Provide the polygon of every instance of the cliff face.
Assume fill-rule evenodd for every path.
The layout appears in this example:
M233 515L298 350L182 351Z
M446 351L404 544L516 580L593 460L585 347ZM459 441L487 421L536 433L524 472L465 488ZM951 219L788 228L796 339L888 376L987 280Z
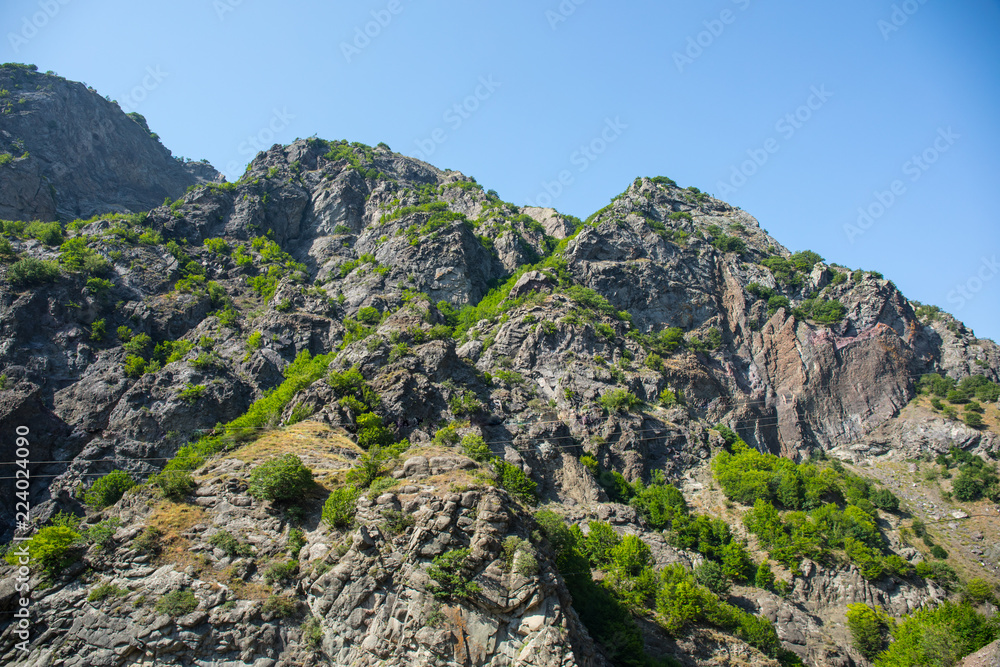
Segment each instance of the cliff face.
M7 65L0 68L0 154L7 154L9 161L0 166L0 219L31 220L62 220L85 219L100 213L144 211L182 194L189 185L223 180L210 165L187 165L173 158L168 150L152 135L141 116L134 120L114 104L82 84L22 67Z
M471 436L537 483L540 500L578 526L596 518L651 545L656 567L703 561L697 550L678 548L616 495L607 475L647 482L660 474L758 548L713 483L707 463L724 445L714 425L727 423L751 446L798 460L829 451L886 484L900 484L863 467L872 456L892 460L961 448L983 454L997 451L990 404L987 428L968 428L918 403L914 381L925 373L1000 380L1000 350L945 315L922 318L889 280L784 249L746 212L663 178L641 178L584 223L554 211L505 203L468 178L377 147L309 139L258 154L238 184L217 184L209 167L180 164L138 123L86 87L16 68L1 68L0 88L7 88L1 148L15 154L0 185L0 218L80 219L105 211L146 211L65 226L64 236L82 241L76 249L24 233L10 234L12 254L61 264L59 279L26 278L11 256L0 268L0 433L32 425L32 518L39 526L59 509L85 514L79 493L100 475L122 468L141 480L157 472L188 442L259 407L304 355L324 355L330 371L356 368L372 393L366 397L394 441L408 441L384 472L399 484L357 499L356 528L336 531L319 519L323 499L366 454L358 445L358 409L325 372L295 386L277 410L195 471L195 487L178 503L145 486L85 521L118 520L112 538L90 546L51 588L34 592L41 631L23 664L198 664L210 655L229 664L337 664L578 665L626 664L612 641L594 642L557 567L557 540L544 538L526 505L495 485L490 469L458 444ZM944 598L934 582L896 577L869 583L854 565L811 563L781 596L748 585L733 591L739 607L772 620L785 649L816 665L864 664L847 645L842 613L850 602L879 603L898 615ZM683 637L664 633L653 613L640 617L646 649L691 665L770 661L738 637L700 626ZM322 482L296 515L246 494L251 468L282 451L297 453ZM481 592L467 599L435 600L428 563L454 549L470 549L469 575ZM157 611L152 602L174 589L194 590L198 607L179 617ZM900 516L883 512L889 550L915 562L921 557L899 539ZM211 540L223 530L250 545L241 557L227 552ZM14 532L12 493L0 503L7 538ZM161 531L157 550L136 545L148 525ZM299 569L277 581L266 570L291 558ZM516 537L537 566L516 568ZM91 600L94 586L106 584L121 593ZM0 606L12 608L14 592L0 587ZM13 442L2 439L0 457L14 460Z

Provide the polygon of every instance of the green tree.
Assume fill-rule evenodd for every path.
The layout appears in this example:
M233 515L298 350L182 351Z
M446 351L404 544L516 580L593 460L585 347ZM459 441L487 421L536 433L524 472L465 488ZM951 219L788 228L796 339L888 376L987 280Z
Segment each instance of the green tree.
M853 603L848 605L847 616L847 621L852 637L852 642L855 648L868 659L872 660L886 648L888 635L892 623L891 619L881 607L874 608L862 603Z
M138 484L126 471L115 470L99 478L98 478L84 494L84 502L93 509L100 510L117 502L127 490Z
M247 494L257 498L272 501L285 501L298 499L313 487L313 478L312 471L304 465L299 457L293 454L285 454L259 465L251 472Z
M695 580L712 592L721 597L725 598L728 594L731 587L731 583L722 565L714 561L705 560L695 568L693 572Z

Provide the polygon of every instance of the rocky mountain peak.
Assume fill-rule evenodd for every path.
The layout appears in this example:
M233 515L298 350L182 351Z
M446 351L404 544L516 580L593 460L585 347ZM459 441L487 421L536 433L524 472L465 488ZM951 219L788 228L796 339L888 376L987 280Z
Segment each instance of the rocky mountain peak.
M208 164L178 162L133 118L85 87L22 67L3 66L0 83L26 100L5 104L2 129L29 154L10 155L0 253L0 433L30 424L29 488L0 499L6 535L25 538L35 628L23 652L4 643L5 664L343 664L628 666L729 664L867 666L874 655L850 627L852 614L866 614L879 646L888 645L889 618L946 627L952 597L967 622L985 628L967 654L996 638L985 620L1000 564L992 522L1000 486L992 460L998 457L1000 350L936 308L910 301L885 277L780 246L748 213L664 177L639 178L587 220L505 201L471 177L365 144L309 138L261 152L235 184L218 180ZM0 577L0 613L19 606L13 542ZM14 438L0 439L0 462L20 457ZM0 616L0 637L13 640L17 627Z
M112 212L129 213L149 210L168 197L176 197L192 184L219 181L222 176L207 164L178 162L151 131L140 114L126 115L120 107L81 83L69 81L51 73L40 73L33 67L10 63L0 66L0 157L3 177L0 181L0 217L19 220L74 220Z

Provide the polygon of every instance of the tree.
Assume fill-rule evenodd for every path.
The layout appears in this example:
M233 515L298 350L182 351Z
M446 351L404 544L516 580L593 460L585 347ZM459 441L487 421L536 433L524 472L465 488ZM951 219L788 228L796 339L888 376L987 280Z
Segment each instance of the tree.
M728 595L731 587L731 583L726 573L721 565L715 561L705 560L694 569L694 577L697 582L704 586L717 595L724 598Z
M84 495L84 503L96 510L100 510L117 502L128 489L138 484L127 472L119 470L115 470L97 479Z
M273 501L285 501L299 498L313 486L313 478L311 470L304 465L299 457L293 454L286 454L270 460L256 467L250 475L248 490L248 494L257 498Z
M886 647L888 634L892 624L891 619L881 607L874 608L862 603L848 604L847 618L848 626L851 632L854 647L869 660L873 659Z
M651 549L642 539L634 535L626 535L620 542L609 551L613 567L630 576L638 576L643 569L650 566L652 559Z

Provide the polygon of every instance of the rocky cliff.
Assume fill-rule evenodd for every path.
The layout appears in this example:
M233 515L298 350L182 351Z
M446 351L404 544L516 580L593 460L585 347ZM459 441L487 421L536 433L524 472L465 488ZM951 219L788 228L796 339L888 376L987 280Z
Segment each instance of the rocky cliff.
M8 63L0 68L0 218L19 220L74 220L111 212L142 212L183 193L190 185L224 180L209 164L185 163L173 158L138 113L127 115L116 105L83 84Z
M868 664L850 644L843 616L848 603L867 602L900 617L947 598L949 588L912 570L930 556L911 544L903 522L955 510L949 486L932 509L907 492L907 460L959 450L989 457L997 452L995 396L968 426L918 392L924 374L989 384L1000 380L1000 350L949 316L907 300L888 279L783 248L746 212L666 178L640 178L587 221L502 201L473 179L376 147L310 138L258 154L238 183L214 182L213 171L179 164L140 124L85 87L23 68L3 67L3 137L10 158L0 190L6 244L0 281L0 433L30 428L31 524L62 526L76 535L70 562L32 572L33 633L27 653L14 647L16 624L2 620L5 664L639 665L644 664ZM631 585L718 559L707 543L741 544L755 564L775 557L725 495L708 462L737 442L802 463L834 456L845 480L868 479L903 496L903 509L860 504L896 570L874 577L857 556L819 556L776 571L788 586L775 588L738 573L713 618L675 626L662 585L630 597ZM317 480L296 502L274 502L248 492L253 470L280 454L296 454ZM649 557L630 579L614 568L573 561L606 523L616 544L644 544ZM668 530L642 494L670 483L684 493L683 516L712 518L716 537L684 542L677 518ZM996 580L995 559L974 550L956 528L941 534L964 576ZM100 510L88 494L113 469L143 483ZM350 504L355 518L338 527L323 517L324 502L346 488L362 488ZM461 551L468 595L440 595L443 562ZM13 475L0 506L6 539L32 531L17 524ZM174 591L194 593L182 614L155 603ZM168 464L191 481L178 491L157 474ZM15 610L14 578L4 575L0 608ZM17 459L14 437L2 438L0 461ZM15 220L63 220L46 232ZM575 528L564 533L534 502ZM358 486L356 476L372 464L379 469ZM751 616L772 629L755 636Z

